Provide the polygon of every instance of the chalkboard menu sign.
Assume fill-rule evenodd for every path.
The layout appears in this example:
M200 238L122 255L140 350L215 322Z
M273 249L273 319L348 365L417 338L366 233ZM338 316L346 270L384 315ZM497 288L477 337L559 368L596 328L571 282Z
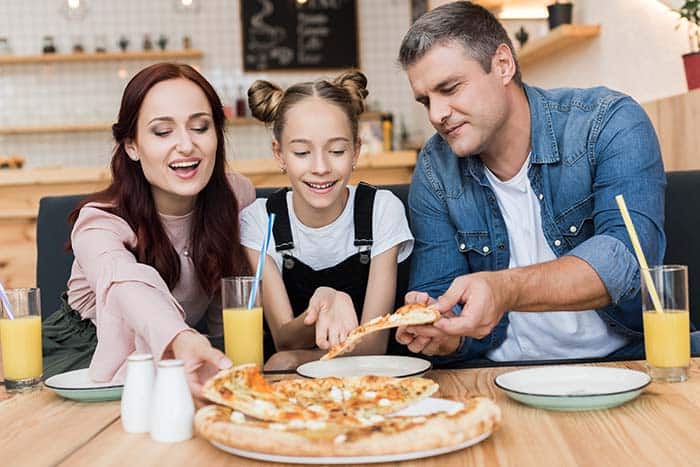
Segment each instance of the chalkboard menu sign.
M244 71L348 68L359 67L357 32L356 0L307 0L303 3L296 0L242 0L241 11L243 42Z

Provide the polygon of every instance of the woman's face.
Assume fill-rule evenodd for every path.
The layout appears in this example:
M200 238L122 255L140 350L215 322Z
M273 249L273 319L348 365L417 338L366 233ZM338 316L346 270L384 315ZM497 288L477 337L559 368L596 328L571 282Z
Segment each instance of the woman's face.
M214 170L217 145L217 138L210 104L201 88L193 82L183 78L161 81L149 90L141 106L138 117L136 138L124 145L131 160L139 160L145 176L151 186L156 207L161 214L182 215L192 210L197 196L207 184Z
M359 154L360 142L353 140L351 125L347 115L336 105L318 97L309 97L297 103L286 111L285 124L280 141L273 141L273 152L281 167L286 168L293 190L293 200L295 213L303 223L312 227L319 227L329 224L341 214L347 199L347 191L346 187Z

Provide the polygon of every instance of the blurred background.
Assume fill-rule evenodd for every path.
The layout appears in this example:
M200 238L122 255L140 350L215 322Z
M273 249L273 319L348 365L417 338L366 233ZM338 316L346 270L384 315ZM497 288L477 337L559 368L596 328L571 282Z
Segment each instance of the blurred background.
M433 133L421 107L414 103L404 72L395 64L401 38L416 15L445 1L395 0L126 0L3 0L0 4L0 156L24 158L24 167L73 166L105 166L112 148L110 125L115 119L123 86L136 71L159 60L180 60L195 65L217 88L232 116L246 117L247 104L236 103L255 79L266 78L284 86L302 80L334 75L349 65L357 65L369 77L369 107L378 114L368 115L365 131L381 141L368 142L366 152L417 147ZM522 58L523 78L528 84L545 87L605 85L627 93L644 103L688 92L681 56L689 50L686 26L672 10L684 2L651 0L576 0L570 9L572 26L590 29L573 30L571 37L549 37L547 0L481 0L501 18L517 47L526 35L525 48L550 39L546 47ZM324 56L317 67L274 54L265 58L265 42L290 45L277 51L299 53L292 37L295 11L326 15L327 21L319 26L311 20L305 25L322 48L337 41L356 40L356 64L347 56L332 68L324 69ZM235 119L229 127L228 156L239 160L266 158L270 155L270 138L267 129L251 120ZM382 141L381 121L391 118L390 143ZM244 53L258 54L254 67L245 65ZM245 37L252 39L249 50L243 50ZM338 45L341 56L348 49ZM173 55L157 55L162 49Z

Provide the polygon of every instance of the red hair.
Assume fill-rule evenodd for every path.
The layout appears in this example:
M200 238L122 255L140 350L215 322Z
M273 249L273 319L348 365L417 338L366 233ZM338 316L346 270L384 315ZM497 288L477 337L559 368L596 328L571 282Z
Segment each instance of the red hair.
M89 202L109 203L111 207L103 209L124 219L136 233L137 245L132 251L139 262L150 265L156 269L172 291L180 278L180 262L179 257L166 233L155 205L150 184L146 179L139 162L130 160L125 149L125 143L136 139L138 115L145 96L156 83L172 79L186 79L196 84L204 93L210 105L217 138L217 146L214 168L210 180L196 198L190 236L191 256L200 285L210 296L219 291L221 277L248 274L250 270L240 242L239 212L237 199L226 175L224 128L225 120L221 100L209 82L190 65L168 63L158 63L143 69L132 78L124 90L117 123L112 126L112 133L116 143L111 162L112 181L108 188L86 198L70 215L70 222L75 222L82 207Z

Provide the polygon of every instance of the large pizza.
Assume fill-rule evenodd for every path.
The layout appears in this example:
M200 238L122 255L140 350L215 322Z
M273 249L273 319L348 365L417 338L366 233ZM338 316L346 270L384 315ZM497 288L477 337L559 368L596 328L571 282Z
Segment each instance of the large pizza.
M202 393L215 404L204 407L195 415L195 426L199 434L209 440L237 449L281 456L327 457L368 456L414 452L458 446L468 441L490 433L500 424L500 409L487 397L472 397L451 411L415 416L393 415L399 410L437 393L438 385L429 379L415 377L401 379L369 375L359 377L286 380L271 384L264 380L256 365L240 365L219 373L206 384Z

